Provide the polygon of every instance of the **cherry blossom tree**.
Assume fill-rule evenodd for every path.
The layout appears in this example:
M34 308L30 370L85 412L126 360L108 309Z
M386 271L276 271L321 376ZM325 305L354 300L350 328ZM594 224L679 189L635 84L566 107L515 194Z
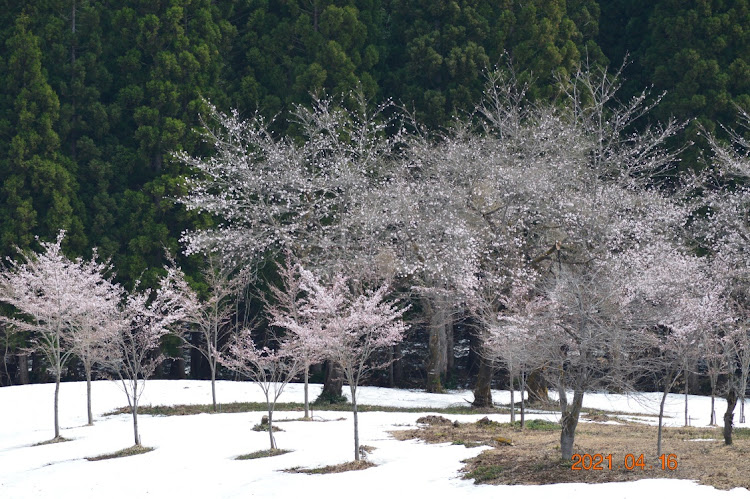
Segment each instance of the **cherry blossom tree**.
M185 288L186 294L183 298L185 302L187 314L184 321L191 326L191 337L190 345L202 355L208 363L211 375L211 387L213 411L217 410L216 387L216 377L219 360L217 354L222 351L226 339L233 329L231 319L235 311L236 297L247 284L249 277L247 268L238 271L236 266L222 259L217 254L210 254L206 257L202 273L203 279L206 285L205 298L201 301L191 289Z
M174 333L181 334L176 328L190 315L189 303L183 298L191 293L181 270L174 265L166 265L165 270L166 274L160 280L158 290L146 289L138 290L139 281L135 283L134 290L128 294L120 311L118 334L114 335L107 346L108 352L104 365L120 382L127 399L133 420L134 440L136 446L141 446L141 437L138 425L138 406L147 381L166 357L160 350L162 337Z
M297 374L302 365L295 353L284 340L280 344L258 348L250 330L245 329L233 339L225 355L217 353L223 365L252 380L263 392L266 400L268 416L268 428L271 451L277 449L275 438L273 434L273 415L275 406L285 387Z
M652 351L647 357L644 372L655 376L656 384L662 389L657 436L657 456L662 454L662 431L664 406L668 395L681 376L687 377L699 357L705 354L703 343L707 331L713 332L724 329L731 320L724 294L721 276L708 256L697 257L686 248L675 244L658 242L636 249L632 249L628 258L631 264L626 283L628 293L638 305L637 309L645 328L641 335L645 344L650 342ZM685 413L685 425L689 423L686 398Z
M386 300L389 285L383 285L373 291L352 292L353 285L345 276L337 275L330 285L325 285L310 271L300 268L301 281L300 286L307 296L300 307L299 316L312 319L321 326L310 331L305 324L298 325L290 320L286 325L290 330L304 334L315 332L328 358L339 365L350 390L354 427L355 462L360 459L357 392L360 382L375 369L385 367L389 361L375 361L375 354L402 341L406 326L400 319L405 310L395 302Z
M727 284L727 296L735 316L744 318L750 308L747 291L750 287L750 269L747 264L747 256L750 227L747 216L750 211L750 146L746 133L750 126L750 114L744 109L738 108L740 125L737 131L725 127L730 143L721 141L709 133L704 134L713 150L712 168L706 176L703 188L704 196L695 203L707 211L707 215L698 219L696 230L698 237L709 250L722 269L721 273ZM738 397L741 403L741 421L744 416L744 400L747 387L747 378L750 371L750 356L747 324L740 320L731 330L724 345L733 354L725 357L731 366L739 364L740 376L737 380L733 369L729 369L728 408L725 417L725 442L731 443L731 427L734 407Z
M483 354L498 360L504 364L509 373L510 388L511 422L515 424L515 391L514 380L518 377L521 399L520 428L525 426L525 396L527 375L533 370L544 367L548 360L545 356L540 355L535 346L546 332L544 316L549 304L541 297L535 294L533 276L528 276L532 280L517 284L508 294L501 296L502 311L497 311L491 306L480 315L483 319L483 327L486 331ZM484 303L492 303L495 298L490 298Z
M734 363L736 363L739 371L736 381L736 390L740 405L739 423L746 423L745 412L745 395L750 375L750 329L745 321L737 320L731 331L731 349L734 353L735 357ZM730 292L729 301L734 317L740 317L747 316L746 304L750 303L746 294L746 290L750 289L747 285L740 287L732 287L734 297ZM731 375L732 370L731 367L729 370Z
M186 233L187 253L212 250L225 258L246 261L257 259L267 252L286 248L309 262L343 263L342 252L350 250L351 235L344 221L352 208L359 202L368 186L377 181L380 163L393 153L399 134L389 136L384 132L391 122L383 112L390 106L387 102L372 111L361 93L352 95L357 105L348 109L329 99L313 99L313 109L298 107L293 114L305 141L298 145L292 139L275 137L269 130L269 124L259 115L243 120L236 111L227 115L210 106L210 116L204 122L204 138L216 151L210 158L191 157L186 151L175 156L197 173L188 180L189 194L179 199L188 209L208 212L222 221L218 228Z
M9 266L0 275L0 300L14 307L20 315L2 319L18 331L31 331L34 335L32 341L33 347L45 356L55 380L54 407L54 420L55 440L60 439L59 418L59 392L61 376L67 360L74 354L78 355L87 367L87 379L90 380L90 366L99 357L98 343L111 331L107 322L119 299L119 288L103 275L109 271L109 264L96 262L96 251L90 262L80 259L70 260L63 253L61 247L65 232L60 231L55 242L39 242L42 252L24 251L18 261L9 260ZM87 392L89 423L92 423L90 383Z
M122 298L123 290L119 285L112 282L113 277L109 263L96 263L96 250L93 259L82 262L82 282L77 289L82 302L81 307L71 320L70 327L64 333L65 342L69 345L71 353L77 357L83 365L86 379L87 395L87 410L88 424L93 425L91 382L94 366L103 363L107 357L107 347L120 328L118 308Z
M276 137L269 130L269 123L258 115L243 120L237 113L223 114L210 105L211 114L204 121L204 138L216 150L211 158L194 157L185 152L177 153L176 158L192 168L195 174L188 179L189 194L179 199L188 209L209 212L220 222L216 228L189 232L183 235L187 253L216 252L223 258L242 264L268 262L277 251L290 250L310 268L361 276L378 267L376 259L381 253L372 236L351 214L368 212L360 209L368 191L388 177L387 166L392 156L397 155L401 134L396 123L398 112L391 119L389 101L373 108L360 92L353 92L349 108L332 99L313 99L312 108L299 107L292 113L303 140L298 143L291 139Z
M301 362L301 369L303 374L304 392L304 418L309 420L309 369L314 364L326 360L325 346L322 333L327 317L320 314L303 313L303 308L307 302L307 298L303 281L304 268L298 263L294 263L291 255L287 254L285 265L278 265L279 275L282 283L281 287L271 286L271 293L274 304L268 304L268 312L272 319L271 325L281 327L288 331L289 335L285 340L285 344L295 358Z

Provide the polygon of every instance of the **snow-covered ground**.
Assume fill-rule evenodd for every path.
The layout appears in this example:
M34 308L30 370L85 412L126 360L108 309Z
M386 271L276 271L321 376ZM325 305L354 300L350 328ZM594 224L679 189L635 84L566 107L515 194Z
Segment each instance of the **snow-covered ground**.
M235 456L268 448L268 433L249 431L260 420L262 413L222 414L164 417L139 416L140 431L144 445L157 448L152 453L91 463L83 458L113 452L132 445L132 418L128 415L101 417L103 413L126 404L125 396L115 383L102 381L93 383L94 414L99 415L93 427L85 426L85 383L64 383L61 388L61 434L72 441L42 446L31 445L53 437L53 385L0 387L0 498L106 498L305 497L349 497L366 498L415 497L495 498L514 496L529 498L597 498L653 497L750 498L749 490L720 491L684 480L658 479L625 483L530 486L478 486L460 478L461 460L477 455L482 449L444 444L430 445L415 441L395 441L387 431L414 424L420 413L360 413L360 442L375 448L369 458L379 466L360 471L325 475L287 474L279 470L300 466L305 468L351 461L353 453L351 413L319 412L313 422L279 422L283 432L276 434L278 446L294 451L281 456L244 461L233 460ZM468 404L472 393L465 391L436 395L416 391L361 387L359 403L408 407L443 407ZM149 381L141 403L166 405L210 402L210 383L199 381ZM584 400L585 407L656 415L660 394L642 394L635 397L587 393ZM217 388L219 402L263 401L262 392L251 383L220 381ZM708 425L710 398L690 396L690 414L693 425ZM676 395L667 400L668 425L682 425L684 409L682 397ZM280 401L302 401L302 385L290 385ZM493 391L496 403L509 403L509 392ZM276 412L276 419L297 418L300 413ZM482 416L452 415L451 420L472 421ZM717 398L717 415L722 416L726 405ZM313 384L310 398L316 397L322 387ZM491 415L493 420L508 421L508 415ZM554 413L532 415L555 420Z

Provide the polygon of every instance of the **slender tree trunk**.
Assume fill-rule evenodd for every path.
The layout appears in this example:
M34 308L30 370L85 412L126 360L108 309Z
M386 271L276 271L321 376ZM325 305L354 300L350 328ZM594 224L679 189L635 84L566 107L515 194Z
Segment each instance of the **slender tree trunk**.
M133 422L134 436L135 446L141 446L141 440L138 427L138 410L137 403L134 396L131 406L132 410Z
M715 400L715 395L713 387L712 386L711 399L711 404L710 425L714 426L718 423L716 423Z
M268 421L269 429L270 449L273 450L277 449L275 439L273 435L273 409L270 403L268 406Z
M743 394L740 399L740 423L744 424L746 422L745 419L745 398Z
M309 419L309 365L306 364L304 370L304 417L306 420Z
M660 408L658 420L657 443L657 456L662 456L662 445L663 423L663 417L665 402L669 392L670 386L665 383L665 388L663 392L660 404Z
M740 418L739 422L745 424L745 397L747 389L748 375L748 370L746 366L745 354L743 358L741 369L740 383L738 387L738 395L740 402Z
M55 439L58 439L60 436L59 421L59 392L60 388L61 376L59 370L57 371L55 383L54 404L54 423Z
M685 427L689 426L688 405L688 392L689 374L687 370L684 370L685 377L684 400L684 425Z
M514 393L514 386L513 375L512 371L509 375L510 397L510 421L512 425L515 423L515 416Z
M521 392L521 406L520 423L520 427L523 429L525 426L525 403L526 381L526 375L524 370L521 370L520 378L521 384L520 390Z
M480 366L476 386L473 393L474 397L473 406L478 407L492 407L493 403L491 389L491 385L493 370L492 362L484 358L484 356L480 356Z
M724 424L723 433L725 445L732 445L732 432L734 411L737 401L737 392L734 386L731 386L728 391L726 396L727 404L727 408L724 417Z
M448 320L445 327L446 331L446 372L447 378L451 376L455 368L455 333L452 315L449 315Z
M211 371L211 381L212 399L212 403L213 411L216 412L217 410L216 386L216 364L214 360L210 365Z
M93 425L92 399L91 388L91 365L85 365L84 367L86 375L87 399L87 406L88 426Z
M358 409L356 397L356 389L352 385L351 389L352 405L353 414L354 432L354 450L355 462L360 460L358 426Z
M394 361L395 357L394 352L394 348L389 346L388 351L388 386L392 388L395 386L394 379Z
M569 461L572 459L575 437L575 433L580 413L584 394L582 390L576 389L574 392L573 402L569 405L567 403L565 408L562 412L561 427L562 427L560 440L561 456L564 461Z
M3 364L4 372L4 376L7 381L7 385L13 385L13 376L10 374L8 366L9 348L9 338L6 331L2 328L4 334L6 338L4 343ZM3 377L0 377L0 386L3 386Z

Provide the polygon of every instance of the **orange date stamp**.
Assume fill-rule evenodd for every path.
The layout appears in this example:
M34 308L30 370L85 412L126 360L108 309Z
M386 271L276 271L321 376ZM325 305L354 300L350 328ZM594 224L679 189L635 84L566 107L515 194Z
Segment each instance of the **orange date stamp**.
M636 455L632 454L627 454L621 462L614 459L612 454L605 455L601 454L574 454L572 457L572 464L571 469L579 471L588 470L619 470L624 469L629 471L637 469L645 470L651 469L674 470L679 466L676 454L663 454L657 458L659 462L656 467L652 464L647 464L643 454Z

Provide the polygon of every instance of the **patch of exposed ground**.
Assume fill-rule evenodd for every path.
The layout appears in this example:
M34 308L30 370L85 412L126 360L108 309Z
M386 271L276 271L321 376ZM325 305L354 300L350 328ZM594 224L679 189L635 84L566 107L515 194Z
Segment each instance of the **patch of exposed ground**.
M116 458L127 457L135 455L143 454L154 450L154 447L146 447L138 445L136 445L117 451L113 453L100 455L86 458L89 461L96 461L112 459Z
M441 416L428 416L417 421L425 425L416 429L394 431L394 436L399 440L420 439L429 443L451 443L469 446L486 445L493 447L465 461L464 478L475 479L476 483L505 484L546 484L572 482L593 483L628 481L650 478L669 478L690 479L721 489L750 486L750 431L736 428L733 446L724 446L720 428L664 428L663 446L665 468L676 463L676 470L662 469L662 462L656 454L657 427L635 423L612 424L580 423L576 432L575 453L593 456L600 453L603 457L600 465L603 469L571 470L572 462L561 462L559 445L560 431L558 425L540 420L527 421L528 427L523 430L508 423L497 423L484 418L476 423L458 423ZM591 467L591 459L585 458L580 467ZM607 455L611 455L612 469L609 469Z
M271 457L285 454L291 452L290 450L280 449L269 449L258 451L252 453L241 455L235 458L235 460L248 460L261 458L266 457Z
M360 460L358 461L354 461L317 468L308 468L296 467L284 470L283 471L290 473L321 474L339 473L343 472L361 470L375 466L375 464L366 460Z

